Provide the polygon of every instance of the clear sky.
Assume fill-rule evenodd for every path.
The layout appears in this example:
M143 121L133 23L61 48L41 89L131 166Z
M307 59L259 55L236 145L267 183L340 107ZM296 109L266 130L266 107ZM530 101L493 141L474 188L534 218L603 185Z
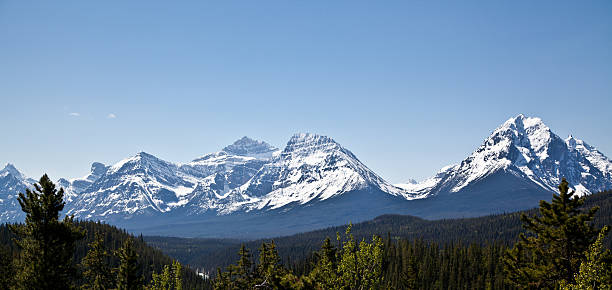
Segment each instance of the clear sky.
M0 163L10 162L34 178L47 171L52 178L85 176L93 160L111 164L143 150L168 161L185 162L203 154L216 151L245 135L282 147L294 132L309 132L329 135L356 154L365 164L391 182L428 178L443 166L460 161L473 151L494 128L519 113L540 117L562 138L572 133L612 157L612 1L176 1L0 1Z

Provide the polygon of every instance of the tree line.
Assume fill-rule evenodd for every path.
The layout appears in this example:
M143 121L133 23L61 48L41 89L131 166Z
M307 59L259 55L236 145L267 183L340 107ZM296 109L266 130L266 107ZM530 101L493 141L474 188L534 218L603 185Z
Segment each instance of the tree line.
M69 217L59 220L59 214L64 206L62 189L58 190L45 174L33 189L19 194L19 202L26 215L25 223L0 226L0 289L205 289L213 287L217 289L612 289L612 255L607 246L608 222L600 217L609 213L609 193L591 196L601 208L569 191L569 185L564 179L559 186L559 194L553 196L552 202L541 201L538 209L521 213L518 217L523 230L517 231L513 242L489 240L466 242L462 238L439 243L420 237L412 239L389 233L383 238L372 229L366 239L363 235L372 224L362 224L358 230L350 223L341 236L336 230L335 243L327 236L318 250L302 254L305 258L293 260L281 259L276 241L263 241L255 253L244 243L238 252L238 261L225 267L218 267L213 281L198 278L193 271L146 245L142 236L137 238L111 226L92 222L78 222ZM492 216L493 220L513 228L516 214ZM396 216L377 224L401 225ZM499 227L496 234L506 236L505 229ZM404 224L404 233L416 230ZM411 217L419 224L428 222ZM445 222L453 225L453 219Z
M338 233L336 240L338 245L334 246L328 237L324 243L320 251L316 252L317 259L315 267L309 274L298 276L281 264L281 260L276 249L274 242L262 243L259 252L259 259L257 264L253 263L251 253L243 244L238 252L239 258L236 264L229 265L224 272L218 267L214 285L215 289L357 289L377 289L382 285L383 275L383 243L381 237L373 236L370 243L364 240L357 242L351 232L351 225L345 230L345 237L341 238Z
M384 215L369 221L353 224L352 232L357 240L370 239L373 234L396 241L401 240L414 241L418 240L428 243L432 243L439 247L461 245L468 247L473 243L484 247L491 244L514 245L519 234L526 232L520 217L524 214L531 216L538 214L538 209L472 218L447 219L443 220L426 220L412 216L400 215ZM146 243L161 249L166 253L186 264L192 265L213 273L218 266L224 268L237 260L237 252L241 245L241 241L225 239L174 238L166 237L145 237ZM314 259L313 255L321 246L326 237L335 237L337 232L343 232L347 226L339 226L287 236L274 238L275 246L285 265L297 273L302 274L311 270L311 262L303 263L302 261ZM598 228L612 224L612 191L606 191L585 196L584 203L580 208L585 209L598 206L599 210L595 213L593 224ZM257 240L244 242L247 248L253 249L253 253L257 256L257 250L260 245L269 240ZM608 236L602 243L607 248L612 247L612 239Z
M258 263L254 264L249 249L244 245L240 248L238 261L222 270L218 267L214 287L218 289L612 289L612 254L603 245L609 226L598 227L592 222L600 207L584 208L585 198L580 198L570 191L568 182L564 178L559 187L559 195L553 195L552 202L541 201L537 212L523 213L520 218L525 231L518 235L518 240L511 246L505 243L471 244L454 243L440 244L421 240L393 239L389 234L385 240L375 234L369 243L364 239L357 243L352 233L352 224L347 227L343 240L338 233L336 246L327 238L320 249L308 258L289 267L283 266L274 242L263 242L259 251Z
M68 216L60 220L59 216L65 204L63 200L64 190L57 188L45 174L33 188L19 194L18 201L26 216L24 224L0 225L0 289L182 289L195 289L210 288L206 281L196 275L194 271L147 245L141 236L137 238L112 226L96 222L75 221L72 217Z

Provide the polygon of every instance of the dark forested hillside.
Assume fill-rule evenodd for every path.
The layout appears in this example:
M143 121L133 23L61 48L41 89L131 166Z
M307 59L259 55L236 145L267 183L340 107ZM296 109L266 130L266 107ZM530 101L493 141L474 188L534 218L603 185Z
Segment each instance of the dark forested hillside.
M242 289L267 286L276 289L557 289L606 289L605 285L612 285L612 255L602 247L609 229L609 192L592 196L586 205L584 198L572 198L567 181L563 178L559 195L553 196L552 202L542 201L538 209L533 211L473 219L431 221L399 216L384 216L370 222L359 224L361 235L372 235L368 238L355 239L352 225L348 225L343 234L336 234L336 243L328 238L320 241L321 247L293 261L291 257L310 245L308 240L314 236L331 233L335 228L276 239L279 243L262 241L259 252L253 248L255 241L241 245L234 264L218 269L214 284L216 289ZM383 240L376 233L386 229L396 229L395 233L388 232ZM289 251L283 263L280 258L278 251L281 247ZM522 227L515 230L516 238L507 238L516 224L515 219ZM602 210L595 222L596 205L600 205ZM500 231L494 226L506 226L511 231ZM259 257L254 267L253 257ZM600 229L599 224L607 224Z
M336 275L348 273L344 264L350 265L352 256L345 253L358 253L365 256L357 260L368 261L376 257L377 278L371 282L389 289L440 289L475 288L514 289L514 285L509 284L502 261L507 250L516 242L518 234L523 232L521 214L536 215L538 211L534 210L472 218L429 221L411 216L385 215L369 221L352 225L349 236L348 230L341 240L322 247L327 237L334 241L338 232L343 234L347 227L334 227L290 236L244 242L225 239L193 239L133 236L123 230L107 224L80 221L74 224L85 232L85 238L77 241L73 259L75 264L81 262L91 247L97 233L103 237L104 247L111 253L125 246L124 241L133 240L133 248L138 255L139 273L148 285L175 259L189 266L181 271L183 289L233 288L240 289L239 284L254 285L267 280L294 289L311 289L312 285L333 281L351 282L352 280L339 277L327 279L322 254L335 252ZM587 197L583 208L600 207L593 222L598 228L612 224L612 192L607 191ZM4 257L16 257L19 250L13 240L14 236L8 225L0 225L0 254ZM269 266L263 266L261 250L267 244L270 256L279 258ZM244 275L236 271L245 261L258 262L257 266L246 267L256 272ZM214 280L203 280L196 275L195 268L207 271ZM107 264L115 269L120 263L116 256L112 255L107 258ZM610 249L611 242L609 237L604 244ZM355 244L359 242L359 251L355 250ZM366 262L360 266L368 267L370 263ZM237 265L226 267L237 261ZM0 268L7 266L0 262ZM346 243L354 239L356 243Z
M523 213L534 215L538 211L532 210L473 218L438 220L426 220L411 216L395 215L383 215L372 220L352 225L352 232L357 240L367 239L377 235L394 240L421 240L427 242L434 242L440 245L457 244L469 245L474 243L480 245L497 244L510 245L515 242L519 233L523 231L520 217ZM182 263L205 269L212 272L218 267L225 267L236 260L240 242L235 240L170 238L164 237L145 237L146 241L151 245L178 259ZM277 248L286 265L292 265L298 267L304 263L296 263L310 258L313 251L317 251L326 237L335 238L337 232L343 232L346 226L340 226L283 237L250 241L244 243L249 249L257 249L262 242L274 240ZM584 207L600 206L594 222L599 227L612 224L612 190L587 196ZM612 245L612 241L609 237L605 243L609 249Z
M133 246L138 256L138 263L141 267L142 274L145 278L145 282L150 282L153 273L158 273L162 272L164 266L172 264L173 258L150 246L144 241L142 237L134 237L125 231L113 226L106 224L87 221L80 221L75 224L85 230L85 237L77 242L74 253L74 262L79 263L87 253L89 249L89 245L94 239L96 233L100 233L103 237L104 247L111 253L119 249L125 240L130 238L134 240ZM182 273L184 289L205 289L210 288L207 281L198 276L195 271L187 267L183 267ZM0 247L8 250L9 254L16 257L18 250L13 240L14 236L6 223L0 226ZM113 268L119 266L119 259L111 255L107 262Z

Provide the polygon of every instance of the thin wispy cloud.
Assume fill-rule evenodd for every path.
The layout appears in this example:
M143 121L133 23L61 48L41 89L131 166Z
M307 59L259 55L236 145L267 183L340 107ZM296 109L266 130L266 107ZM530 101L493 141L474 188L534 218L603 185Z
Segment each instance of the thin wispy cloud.
M80 115L80 113L76 112L72 112L68 114L70 115L68 116L79 117Z
M108 119L115 119L116 117L117 116L113 113L109 113L107 116Z

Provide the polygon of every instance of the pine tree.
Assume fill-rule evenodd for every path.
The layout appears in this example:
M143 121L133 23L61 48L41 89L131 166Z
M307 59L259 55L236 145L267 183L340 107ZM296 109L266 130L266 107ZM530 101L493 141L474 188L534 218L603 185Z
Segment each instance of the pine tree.
M287 275L287 270L280 264L281 260L276 249L276 246L272 240L270 243L262 243L260 250L260 254L259 263L257 266L257 273L259 277L258 282L262 282L258 285L264 284L274 288L279 288L283 276Z
M325 240L320 251L316 253L317 263L315 267L309 275L313 282L318 287L322 289L332 289L338 284L337 261L337 250L331 243L331 241L328 236Z
M245 289L252 287L254 283L253 279L251 255L249 251L244 244L242 244L239 253L239 258L237 266L237 287Z
M408 257L403 257L407 260L404 261L404 268L400 275L400 286L404 289L417 289L417 269L416 262L413 256L411 255Z
M339 263L338 270L339 274L344 285L350 289L357 289L360 287L359 272L357 260L357 246L354 240L354 238L351 232L352 224L350 224L347 228L345 233L348 238L348 240L343 243L342 248L341 258ZM339 236L338 238L339 242L340 240Z
M228 287L224 289L238 289L240 288L236 287L235 278L237 271L236 272L236 267L235 265L231 265L227 267L227 274L226 278Z
M165 265L162 270L163 271L159 274L155 273L152 273L152 279L151 283L148 288L154 290L166 290L173 289L173 282L174 282L172 273L169 265Z
M383 246L382 238L373 235L372 243L365 242L364 240L357 245L351 232L352 224L349 224L346 230L347 241L343 243L341 258L338 264L338 274L341 278L341 282L344 288L353 289L376 289L380 287L382 280Z
M140 268L137 261L138 256L133 247L133 243L132 239L126 239L122 246L116 253L120 260L120 266L116 269L117 275L117 290L128 290L141 289L143 285L143 277L139 273Z
M73 224L73 217L65 217L61 222L58 217L65 205L63 198L64 192L63 188L57 189L46 174L41 177L38 184L34 184L34 190L27 189L25 194L19 193L18 200L22 209L26 214L25 225L13 225L11 229L19 238L15 241L21 251L17 264L17 287L25 289L66 289L71 288L76 275L76 270L73 260L73 255L76 241L84 237L84 232Z
M363 239L359 246L358 260L357 260L360 271L362 289L378 289L382 283L383 245L382 239L378 236L374 235L370 244Z
M104 242L102 234L96 232L94 241L89 244L89 250L83 259L81 265L84 270L83 275L85 282L82 287L84 289L92 289L96 290L109 289L114 285L110 267L107 262L110 255L104 247Z
M232 289L231 285L231 281L227 272L222 272L220 268L217 268L217 275L215 279L214 285L214 289Z
M182 290L182 268L181 264L177 261L172 261L172 265L165 265L162 270L161 274L152 273L152 278L151 282L146 289L157 290Z
M183 286L183 274L182 265L177 261L173 261L172 266L173 270L174 288L177 290L181 290L183 289L182 284Z
M553 202L540 201L539 216L529 217L523 214L521 218L524 227L530 234L519 234L519 240L511 250L507 252L504 261L508 281L518 287L537 288L556 288L562 280L574 284L574 275L578 270L581 262L584 258L584 252L595 239L598 231L590 224L598 208L594 207L585 212L579 210L584 202L584 198L573 197L575 192L569 192L569 184L564 178L559 186L560 195L553 195Z
M607 290L612 289L612 264L610 260L610 250L603 250L603 241L609 229L606 225L600 232L596 241L591 245L586 253L586 260L581 263L579 273L577 273L575 280L576 280L576 284L566 284L564 280L561 289L572 290L591 290L598 289Z

